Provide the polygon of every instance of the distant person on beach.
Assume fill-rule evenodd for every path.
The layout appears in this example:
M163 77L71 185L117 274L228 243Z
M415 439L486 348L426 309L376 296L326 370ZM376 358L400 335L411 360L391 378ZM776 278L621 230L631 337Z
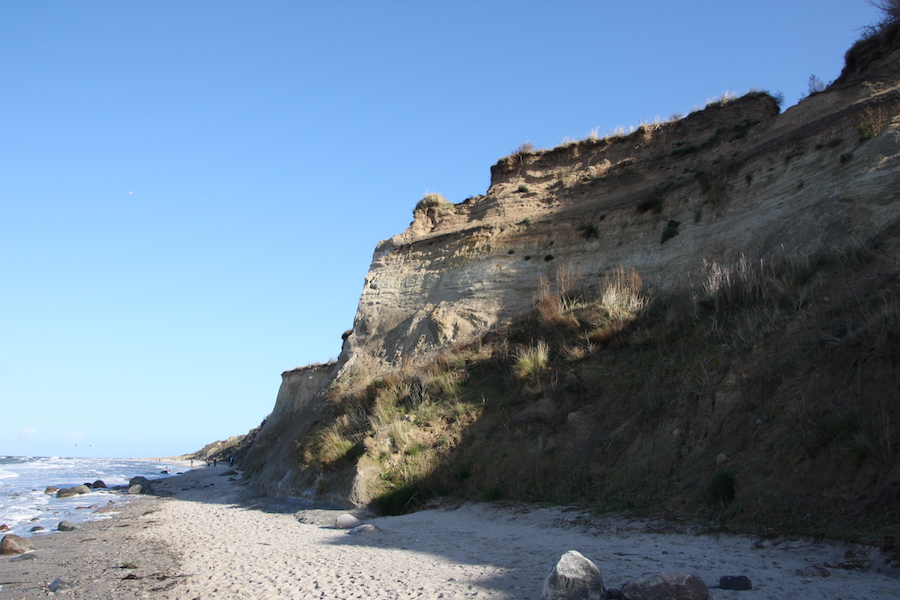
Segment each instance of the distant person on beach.
M234 456L231 456L229 459L229 466L232 467L233 467L234 461Z
M216 467L217 465L217 459L215 456L213 459L213 467Z

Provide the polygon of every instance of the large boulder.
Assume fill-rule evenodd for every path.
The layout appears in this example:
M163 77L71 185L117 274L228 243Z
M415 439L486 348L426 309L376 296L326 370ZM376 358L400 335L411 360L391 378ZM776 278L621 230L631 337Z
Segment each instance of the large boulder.
M600 572L596 565L577 551L571 550L564 554L545 579L541 600L606 600L608 596L603 584Z
M148 494L152 493L152 486L150 481L146 478L142 476L136 476L129 481L128 494Z
M626 600L705 600L710 596L706 584L698 577L688 573L647 573L625 584L621 590L621 599Z
M13 534L7 534L0 541L0 555L18 555L35 549L34 545L29 539Z
M108 488L107 487L107 486L103 480L98 479L91 484L91 488L96 489Z

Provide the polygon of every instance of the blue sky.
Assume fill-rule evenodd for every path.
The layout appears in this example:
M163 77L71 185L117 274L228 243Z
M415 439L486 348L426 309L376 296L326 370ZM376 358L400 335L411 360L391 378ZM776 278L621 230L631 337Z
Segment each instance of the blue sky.
M828 82L839 75L845 51L878 13L863 0L792 0L788 2L422 1L249 2L219 1L92 2L46 1L0 3L0 455L161 456L184 453L255 427L272 409L283 370L337 356L343 332L350 328L375 244L407 228L414 204L427 192L440 192L454 202L487 191L490 166L526 141L538 147L688 111L727 91L743 93L754 87L783 93L788 107L806 93L811 73Z

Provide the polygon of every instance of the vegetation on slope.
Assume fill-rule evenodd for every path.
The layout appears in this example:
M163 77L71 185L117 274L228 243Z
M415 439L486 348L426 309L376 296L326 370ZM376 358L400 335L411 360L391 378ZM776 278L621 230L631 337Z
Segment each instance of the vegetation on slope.
M793 531L843 536L899 534L900 486L897 443L900 425L900 289L891 248L858 247L839 255L806 256L780 262L707 265L702 280L674 294L657 294L645 287L638 273L621 268L596 282L564 269L535 291L535 312L421 367L402 369L366 383L336 382L329 391L329 414L296 448L300 468L320 472L323 489L334 471L374 472L370 493L381 512L398 513L417 509L436 496L588 504L600 511L625 510L709 521L735 529Z

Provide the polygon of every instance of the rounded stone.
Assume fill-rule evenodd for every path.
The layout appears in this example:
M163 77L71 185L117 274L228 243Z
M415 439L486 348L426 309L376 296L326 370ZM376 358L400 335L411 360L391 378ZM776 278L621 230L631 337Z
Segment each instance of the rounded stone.
M35 549L34 545L29 539L13 534L7 534L0 541L0 555L18 555Z
M343 514L338 517L335 522L335 527L339 529L351 529L358 526L362 524L362 522L354 516L350 514Z

